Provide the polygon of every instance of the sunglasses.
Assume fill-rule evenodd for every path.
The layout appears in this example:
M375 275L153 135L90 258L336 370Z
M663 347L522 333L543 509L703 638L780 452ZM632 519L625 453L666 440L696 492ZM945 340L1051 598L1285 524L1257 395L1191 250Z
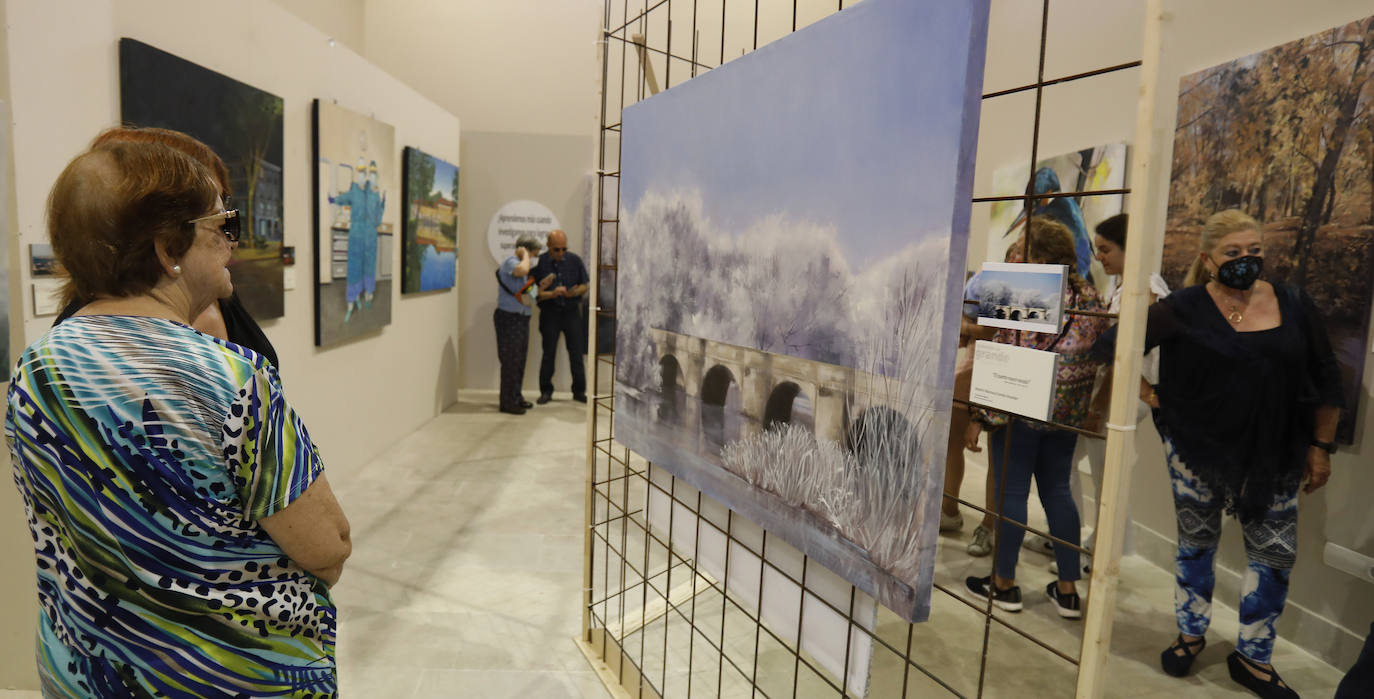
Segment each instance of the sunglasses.
M234 243L239 242L241 233L241 223L237 209L231 209L215 214L191 220L187 222L193 224L214 219L223 218L223 222L219 227L221 231L229 242Z
M549 250L551 252L565 252L567 249L567 247L550 247Z

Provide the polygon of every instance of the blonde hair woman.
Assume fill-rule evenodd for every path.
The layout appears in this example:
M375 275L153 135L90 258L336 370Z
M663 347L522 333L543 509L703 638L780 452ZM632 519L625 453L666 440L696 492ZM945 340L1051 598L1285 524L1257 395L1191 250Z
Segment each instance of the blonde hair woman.
M1205 646L1214 582L1214 558L1225 512L1236 516L1242 524L1248 563L1240 606L1241 628L1235 651L1226 659L1233 679L1263 697L1297 697L1269 663L1295 557L1298 492L1313 492L1325 484L1331 471L1329 459L1342 401L1340 372L1320 314L1302 289L1261 281L1265 252L1260 224L1240 210L1225 210L1207 219L1185 287L1150 307L1146 348L1161 347L1159 381L1155 389L1176 507L1178 533L1176 614L1180 635L1161 655L1162 668L1171 675L1184 676Z

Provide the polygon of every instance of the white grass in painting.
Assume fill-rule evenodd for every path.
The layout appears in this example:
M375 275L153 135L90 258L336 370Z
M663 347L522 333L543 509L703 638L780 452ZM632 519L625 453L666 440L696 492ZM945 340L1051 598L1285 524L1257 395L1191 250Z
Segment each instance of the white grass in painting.
M860 407L859 395L866 396L867 408L851 428L845 443L819 438L800 425L783 424L726 445L721 455L726 468L757 487L773 493L792 506L804 508L832 524L839 534L864 549L875 564L910 584L920 577L922 533L935 510L928 501L938 495L943 475L944 432L949 423L935 410L942 295L934 285L923 285L919 267L903 275L892 291L897 303L888 304L883 322L874 326L859 367L861 379L850 394L851 413Z

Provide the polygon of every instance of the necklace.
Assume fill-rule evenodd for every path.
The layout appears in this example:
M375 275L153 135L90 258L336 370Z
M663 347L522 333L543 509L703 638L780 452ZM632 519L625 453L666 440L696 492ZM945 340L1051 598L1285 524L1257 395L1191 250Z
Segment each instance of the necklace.
M1236 303L1229 295L1223 293L1219 295L1221 300L1225 301L1229 308L1229 312L1227 316L1227 320L1234 325L1239 325L1244 319L1243 308ZM1248 299L1246 299L1244 308L1248 310Z

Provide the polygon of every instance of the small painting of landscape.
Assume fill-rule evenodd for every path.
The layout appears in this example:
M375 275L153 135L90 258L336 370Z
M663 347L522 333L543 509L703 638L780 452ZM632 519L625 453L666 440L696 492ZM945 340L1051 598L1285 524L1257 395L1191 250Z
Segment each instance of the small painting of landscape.
M1199 235L1205 220L1219 210L1240 209L1261 223L1265 257L1263 280L1305 288L1323 314L1342 370L1346 398L1337 437L1344 444L1353 444L1368 344L1374 277L1374 101L1374 17L1369 17L1182 77L1181 81L1161 274L1172 287L1180 285L1199 250Z
M616 290L615 437L630 448L777 535L910 621L928 616L963 284L988 8L987 2L915 3L904 0L867 0L624 110Z
M986 326L1038 332L1060 333L1064 323L1063 304L1067 281L1067 265L985 262L980 271L966 285L965 298L978 300L977 324Z
M417 148L405 147L403 158L403 199L406 203L403 225L402 266L402 293L425 292L453 288L456 280L459 170L457 166L427 154Z
M165 128L184 132L207 144L223 160L228 169L231 192L225 207L238 210L242 222L240 242L233 252L229 268L235 291L244 306L255 319L262 320L284 316L284 283L281 250L283 242L283 103L282 98L138 41L126 38L119 41L121 119L126 126Z

